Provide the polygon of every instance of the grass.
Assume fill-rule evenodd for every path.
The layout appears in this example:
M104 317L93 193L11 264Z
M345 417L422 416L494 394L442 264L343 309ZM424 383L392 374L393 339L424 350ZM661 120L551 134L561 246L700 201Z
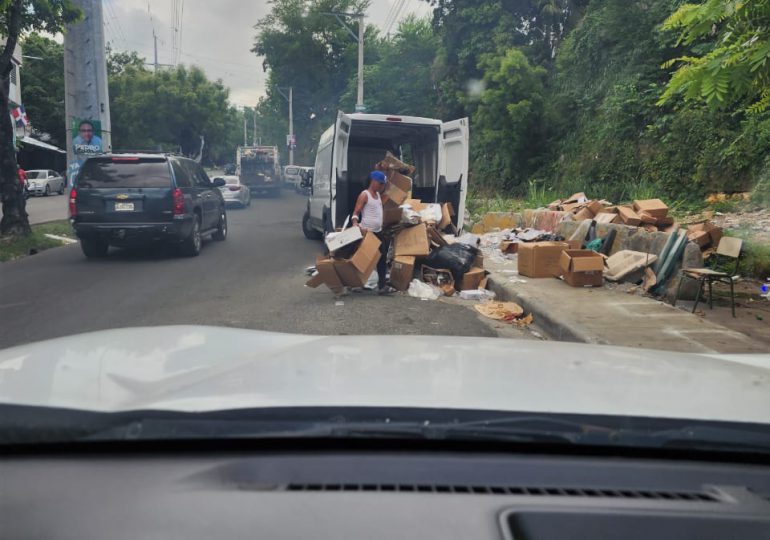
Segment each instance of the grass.
M32 226L32 234L25 237L0 237L0 262L4 262L16 259L30 254L33 250L37 252L63 245L60 241L46 237L45 234L51 234L59 236L66 236L73 237L72 230L67 220L63 220Z

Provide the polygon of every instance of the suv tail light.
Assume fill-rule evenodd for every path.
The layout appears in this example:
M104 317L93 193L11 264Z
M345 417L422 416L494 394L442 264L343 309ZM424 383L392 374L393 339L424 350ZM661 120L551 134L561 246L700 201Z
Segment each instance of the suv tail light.
M241 186L239 185L235 186L229 186L229 190L232 191L239 191L241 188Z
M180 215L185 213L185 209L184 196L181 189L177 188L173 191L173 205L174 209L173 211L174 215Z
M70 190L69 201L69 213L71 218L76 217L77 213L77 208L76 204L77 192L74 187Z

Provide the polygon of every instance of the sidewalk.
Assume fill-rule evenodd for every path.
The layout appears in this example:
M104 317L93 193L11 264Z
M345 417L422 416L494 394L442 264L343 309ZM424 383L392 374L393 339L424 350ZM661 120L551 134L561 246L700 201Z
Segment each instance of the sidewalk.
M485 258L485 267L490 273L489 288L495 292L499 300L515 302L534 314L536 323L547 332L552 339L558 340L696 353L768 353L768 346L742 334L651 298L630 294L623 287L574 288L555 278L536 279L518 276L516 259L503 261Z

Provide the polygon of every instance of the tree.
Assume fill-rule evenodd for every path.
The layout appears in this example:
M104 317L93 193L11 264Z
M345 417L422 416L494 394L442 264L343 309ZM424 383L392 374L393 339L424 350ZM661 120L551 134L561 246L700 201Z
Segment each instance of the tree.
M108 63L112 74L109 81L113 132L113 146L118 150L181 150L185 155L197 156L200 148L200 137L204 136L206 142L202 159L205 163L221 163L232 160L239 142L243 116L229 102L229 91L221 81L209 81L200 68L183 66L154 73L145 68L143 61L136 53L122 53L118 55L111 55Z
M367 111L371 113L393 114L432 117L438 114L437 102L438 95L432 73L432 66L440 44L439 37L434 33L429 20L416 18L411 16L400 23L396 34L389 40L385 40L375 45L379 50L379 60L365 68L366 93ZM356 100L356 78L349 80L348 89L341 101L350 107Z
M50 135L50 142L61 147L66 144L65 100L63 58L63 46L55 41L36 32L24 37L23 46L26 57L36 57L25 62L23 70L23 88L25 109L36 132Z
M737 106L751 113L758 113L770 109L770 0L707 0L701 4L683 4L663 24L664 29L680 32L679 43L694 48L692 54L677 57L665 63L664 68L679 64L658 103L665 104L680 96L690 103L705 103L714 108L726 109ZM708 45L704 53L703 44Z
M60 32L65 24L76 20L82 15L72 4L70 0L0 0L0 31L7 39L0 55L0 77L2 81L0 88L0 196L3 214L0 224L0 235L26 235L31 232L25 207L23 193L17 178L16 150L13 143L13 133L14 127L8 112L9 108L10 74L13 67L12 58L20 37L24 32L38 30L53 34Z

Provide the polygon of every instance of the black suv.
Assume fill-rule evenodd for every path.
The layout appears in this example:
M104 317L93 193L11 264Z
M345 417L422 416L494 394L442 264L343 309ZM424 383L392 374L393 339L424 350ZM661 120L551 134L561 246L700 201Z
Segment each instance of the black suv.
M89 158L84 162L70 194L69 207L72 225L81 243L82 250L87 257L105 256L110 245L123 246L155 241L168 241L178 244L182 253L191 257L200 254L203 235L211 234L214 240L224 241L227 234L227 219L224 201L219 188L225 180L211 181L198 163L186 158L169 155L135 154L114 154Z

